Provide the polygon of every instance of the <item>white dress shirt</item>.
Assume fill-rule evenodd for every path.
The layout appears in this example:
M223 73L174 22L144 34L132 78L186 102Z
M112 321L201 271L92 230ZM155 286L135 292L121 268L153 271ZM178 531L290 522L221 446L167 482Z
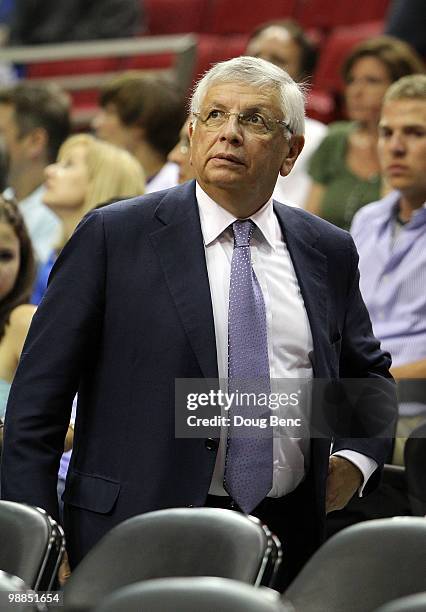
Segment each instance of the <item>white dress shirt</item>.
M312 366L308 356L313 348L311 329L295 271L270 199L260 210L250 217L255 225L250 245L252 264L263 293L266 309L269 363L271 379L271 391L274 391L274 379L313 379ZM214 320L219 379L228 378L227 364L228 358L228 304L231 262L233 250L233 234L230 226L237 218L213 201L197 183L196 194L205 249ZM310 442L309 437L289 438L285 436L274 435L273 485L268 497L280 497L294 490L303 479L308 467ZM209 493L215 495L226 495L223 485L227 430L222 428L216 464ZM373 460L357 452L344 450L336 453L349 459L363 472L364 485L377 466Z
M288 176L279 176L273 194L273 198L288 205L304 208L309 191L312 184L312 180L308 172L308 167L311 156L316 150L327 133L327 126L316 120L307 117L305 120L305 144L293 168Z
M151 193L174 187L178 185L179 171L179 167L174 163L170 162L166 162L159 172L152 177L147 180L145 191L145 194Z

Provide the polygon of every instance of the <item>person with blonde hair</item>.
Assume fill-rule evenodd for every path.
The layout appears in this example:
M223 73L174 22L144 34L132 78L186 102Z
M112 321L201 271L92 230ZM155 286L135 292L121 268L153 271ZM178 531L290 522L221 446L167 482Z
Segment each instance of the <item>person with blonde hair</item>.
M44 203L62 220L62 234L56 249L51 253L47 262L39 269L32 299L34 305L39 303L46 289L48 277L59 252L71 236L80 221L86 213L103 203L143 194L145 189L145 178L141 166L130 153L111 144L99 140L88 134L78 134L70 137L64 142L59 151L57 162L48 166L45 171L46 180L45 184Z

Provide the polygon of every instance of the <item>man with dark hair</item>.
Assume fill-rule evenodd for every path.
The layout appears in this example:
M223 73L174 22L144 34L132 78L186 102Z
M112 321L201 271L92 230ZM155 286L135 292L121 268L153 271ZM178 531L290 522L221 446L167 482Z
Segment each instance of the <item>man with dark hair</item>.
M303 30L294 20L269 21L261 25L251 34L246 51L248 55L259 57L272 63L287 71L290 76L296 81L306 81L311 78L314 69L316 58L316 49ZM317 148L327 132L326 126L317 120L306 118L305 125L306 143L290 176L278 178L273 197L280 201L303 207L311 184L311 180L307 171L307 167L310 157Z
M178 185L178 170L175 164L167 163L167 155L179 139L179 131L185 119L184 101L180 90L174 82L161 76L142 76L132 71L112 81L102 91L100 97L100 109L93 122L93 127L98 137L130 151L140 162L147 176L147 193Z
M23 83L0 91L0 133L3 137L9 162L7 183L18 201L20 210L24 218L38 259L43 262L48 256L55 242L59 228L59 220L42 202L44 174L45 167L56 160L58 149L70 132L70 99L65 92L53 84L46 85L27 83Z

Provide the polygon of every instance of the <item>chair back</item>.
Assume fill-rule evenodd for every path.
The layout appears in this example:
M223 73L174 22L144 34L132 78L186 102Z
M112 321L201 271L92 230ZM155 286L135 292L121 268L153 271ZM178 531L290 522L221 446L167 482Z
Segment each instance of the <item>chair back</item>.
M14 612L31 612L37 609L26 601L21 602L22 596L28 594L28 588L24 581L17 577L2 571L0 571L0 612L9 612L11 609Z
M418 516L426 516L426 421L410 433L405 445L404 454L404 461L406 469L406 475L408 494L413 515Z
M32 590L51 590L65 547L65 540L63 530L44 510L15 502L5 501L0 501L0 569L15 576L19 576Z
M89 608L94 606L114 590L133 583L154 578L208 576L228 578L256 585L260 584L264 575L268 573L271 581L275 574L275 568L280 560L280 547L258 520L233 511L215 508L174 508L144 514L131 518L112 529L88 554L75 569L64 588L65 603L72 609ZM274 568L269 567L270 558L275 555Z
M398 599L382 606L374 612L426 612L426 592L424 592Z
M329 540L316 552L289 587L285 594L297 610L305 612L370 612L385 603L403 596L426 590L426 520L415 517L396 517L392 518L366 521L349 527L338 533Z
M97 607L93 612L160 612L232 612L284 612L292 610L281 603L277 592L266 589L259 589L243 583L227 579L208 577L198 577L196 578L175 578L151 580L134 584L123 588L115 592Z

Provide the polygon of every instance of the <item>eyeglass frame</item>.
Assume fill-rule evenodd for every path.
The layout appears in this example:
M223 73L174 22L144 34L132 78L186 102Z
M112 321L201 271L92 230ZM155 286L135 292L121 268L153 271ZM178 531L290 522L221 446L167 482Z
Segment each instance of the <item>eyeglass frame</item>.
M269 130L265 133L268 133L273 131L266 123L267 122L269 123L281 125L286 128L289 133L293 136L294 134L288 123L283 120L278 119L274 118L265 117L265 127ZM211 109L214 110L218 110L223 113L227 120L221 125L224 125L229 119L232 115L236 115L239 124L244 130L244 126L241 125L240 121L246 114L242 112L236 112L226 111L219 109ZM192 114L205 125L208 119L203 119L200 112L193 111ZM256 112L251 114L257 114Z

